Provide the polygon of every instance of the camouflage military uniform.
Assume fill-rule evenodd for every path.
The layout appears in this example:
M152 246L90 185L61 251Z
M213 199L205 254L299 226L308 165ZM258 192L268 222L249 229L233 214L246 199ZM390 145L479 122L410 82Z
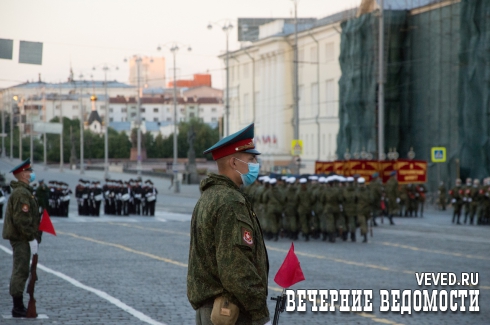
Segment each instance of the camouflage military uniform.
M47 184L41 183L36 190L36 198L39 206L42 207L43 210L48 208L49 204L49 191L50 193L48 186L45 185Z
M444 211L446 210L447 194L447 190L444 184L444 183L441 182L440 186L439 184L438 193L439 197L438 198L438 203L442 210Z
M347 187L343 191L343 199L344 203L343 204L344 212L347 218L347 228L351 235L351 241L355 241L356 222L357 206L357 196L356 189L353 183L349 183Z
M370 191L364 186L362 186L357 189L357 212L358 222L360 227L361 233L364 237L364 242L367 242L367 221L369 220L372 203Z
M22 182L12 181L10 186L14 189L8 201L2 235L4 239L9 240L13 250L13 267L12 276L10 282L10 295L13 297L21 297L24 291L26 282L29 276L30 250L29 241L36 239L40 244L41 240L41 233L39 230L40 217L38 204L33 194L33 189L29 185Z
M462 186L457 186L453 188L452 188L449 193L451 197L451 203L453 207L453 215L452 222L453 224L456 220L458 225L460 223L461 210L463 205L463 200L464 190L460 187Z
M193 308L197 310L196 317L197 324L212 324L207 315L210 313L214 299L220 296L224 296L239 307L240 313L237 324L251 324L262 325L269 321L269 312L267 307L269 263L261 229L257 218L251 207L250 203L235 184L226 176L211 174L208 178L203 180L200 186L202 194L194 209L191 224L191 237L187 281L187 296Z
M273 185L264 195L264 203L266 207L267 218L270 232L272 233L274 240L278 240L279 231L281 227L282 223L282 215L284 204L284 199L282 191L277 185Z
M342 233L345 229L345 219L343 215L341 210L342 198L341 188L338 187L338 185L334 185L331 187L327 188L324 195L326 196L325 201L326 203L325 208L327 219L327 231L329 238L329 242L335 242L337 228Z
M310 232L311 210L312 212L311 205L311 197L305 185L301 185L297 193L298 199L298 213L300 225L302 233L306 240L309 240Z
M295 185L291 184L286 188L285 195L285 222L286 230L289 232L291 239L297 239L297 234L299 230L298 227L298 202L297 189Z

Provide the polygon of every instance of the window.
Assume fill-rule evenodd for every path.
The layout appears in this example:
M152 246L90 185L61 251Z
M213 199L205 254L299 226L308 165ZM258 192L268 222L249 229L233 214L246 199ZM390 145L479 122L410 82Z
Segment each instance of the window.
M154 108L153 111L154 113L158 113L159 111L159 109L158 108Z
M142 107L141 109L140 107L140 112L143 113L145 113L146 109Z
M185 118L180 118L180 122L185 122Z
M86 109L86 105L82 105L82 109L86 110L84 109Z
M191 112L189 115L190 118L194 118L195 117L195 113Z
M332 61L335 59L335 55L334 44L333 42L329 42L331 43L327 43L325 47L326 53L325 51L325 56L327 63L328 61Z
M250 108L250 103L249 94L247 93L248 94L244 94L243 100L242 115L242 121L244 122L248 122L249 118Z
M136 110L136 106L131 106L132 111L133 110Z
M122 108L121 111L123 113L127 113L127 108Z
M111 118L113 117L109 118L109 122L113 122L113 118Z
M137 114L133 112L132 114L131 112L131 117L135 117L136 115Z
M170 112L170 108L168 106L166 110L168 112Z
M73 120L78 119L80 118L76 115L73 115L72 121Z
M72 108L74 109L78 109L78 105L73 105Z
M213 107L212 109L211 107L211 112L214 112L212 113L217 112L217 109Z
M330 80L326 80L325 97L326 95L326 115L329 116L335 116L335 107L334 86L334 79L328 79Z
M190 106L190 107L188 108L192 110L196 108L194 106Z
M105 109L106 106L104 105L100 105L100 109L102 110Z
M310 48L310 59L311 63L317 63L318 59L318 55L317 46L314 46Z
M158 118L154 118L153 120L154 122L158 122Z
M245 63L243 66L243 76L246 80L249 76L249 63Z
M217 118L216 117L212 117L211 120L213 122L217 122Z
M56 105L55 107L56 109L60 109L61 105Z
M166 120L167 122L171 122L172 120L169 116Z
M180 108L180 112L183 113L185 112L185 109L184 108Z
M201 113L205 111L204 110L201 106L199 109L200 114Z
M315 116L317 114L318 102L318 83L312 83L311 86L310 91L311 89L310 98L310 114L311 116Z
M112 113L113 113L114 109L113 108L109 108L109 112Z
M144 117L141 118L142 121L146 121L146 118Z

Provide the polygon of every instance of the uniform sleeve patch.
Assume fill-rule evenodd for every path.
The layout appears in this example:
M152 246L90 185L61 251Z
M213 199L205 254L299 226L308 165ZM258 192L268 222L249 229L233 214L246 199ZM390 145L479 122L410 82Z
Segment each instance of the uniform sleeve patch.
M253 236L251 231L243 227L242 228L242 239L244 243L250 246L254 244Z
M23 212L28 212L29 210L29 206L27 204L23 204L21 209L22 209Z

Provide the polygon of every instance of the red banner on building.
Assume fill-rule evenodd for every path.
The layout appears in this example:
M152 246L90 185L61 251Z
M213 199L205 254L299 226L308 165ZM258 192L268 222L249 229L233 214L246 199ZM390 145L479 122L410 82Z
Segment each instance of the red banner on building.
M365 178L367 182L371 182L373 173L378 172L384 184L390 179L390 175L393 171L397 171L397 179L399 184L418 183L425 183L427 180L427 162L419 160L400 159L395 161L389 160L382 161L372 160L357 160L341 161L327 162L317 161L315 164L315 174L326 174L333 173L346 176L352 176L357 174Z
M378 161L368 160L350 160L343 164L348 166L344 174L346 176L350 176L359 175L365 179L368 184L372 179L372 175L379 171L379 165Z
M410 160L400 159L396 161L397 179L399 184L420 183L427 183L427 162L419 160Z
M390 176L390 175L395 169L395 161L380 161L379 164L379 174L382 179L382 182L385 183L389 180Z

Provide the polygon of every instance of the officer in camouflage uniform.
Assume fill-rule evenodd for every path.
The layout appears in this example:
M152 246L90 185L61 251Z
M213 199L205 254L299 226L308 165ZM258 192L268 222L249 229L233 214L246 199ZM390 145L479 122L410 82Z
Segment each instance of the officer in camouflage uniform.
M376 220L375 218L380 215L381 215L382 211L381 206L381 201L383 192L383 188L381 178L380 178L378 173L377 172L372 175L372 180L369 185L368 189L372 192L371 193L373 200L373 206L372 210L373 214L373 226L377 226Z
M444 211L446 210L447 196L447 190L445 186L443 181L441 181L438 188L438 203L441 209Z
M284 197L282 191L277 184L277 180L273 177L269 182L270 186L270 190L264 194L264 199L263 201L267 208L267 218L271 234L274 241L278 241L279 232L281 228L282 215L284 204Z
M396 177L396 172L394 171L390 173L390 178L386 184L386 191L388 203L388 217L391 225L394 225L393 216L398 214L399 210L400 194L399 196L398 183Z
M330 242L334 243L337 235L337 230L343 237L343 233L345 229L345 220L342 213L342 194L341 189L339 185L340 180L339 176L330 176L328 184L334 184L326 188L325 194L325 210L327 218L327 230L329 241Z
M23 302L23 294L29 274L30 254L37 254L38 245L41 241L41 233L39 229L40 220L39 207L33 193L33 188L28 184L35 180L35 175L31 167L29 158L11 170L17 181L12 181L10 186L14 189L8 201L2 235L4 239L9 240L13 251L13 264L12 273L10 281L10 294L13 298L13 302L12 317L25 317L27 311Z
M461 179L457 178L455 182L455 187L454 187L450 190L449 194L451 198L451 203L453 207L453 212L452 223L456 223L454 222L457 221L457 224L460 225L460 219L463 202L464 191L461 186Z
M196 312L196 325L211 325L213 317L231 324L241 324L258 325L271 324L267 305L269 261L259 222L248 200L240 190L241 185L251 185L258 176L259 166L256 162L256 155L260 154L255 148L253 141L253 123L242 130L224 138L203 153L211 153L217 162L219 174L211 174L200 183L202 194L196 205L192 215L187 283L187 294L189 301Z
M299 224L302 234L306 240L304 241L309 241L310 233L310 228L312 199L307 186L307 179L302 177L299 181L300 187L297 193Z
M463 203L465 220L464 222L466 223L468 216L470 213L470 203L471 197L470 199L472 184L472 179L467 177L465 186L463 188L463 197L462 195Z
M358 182L357 197L357 213L358 221L361 233L364 238L363 241L365 244L367 241L367 223L370 217L371 208L372 204L372 200L370 192L365 185L365 180L362 176L356 181Z
M473 225L474 221L474 218L477 212L478 205L480 204L480 198L479 194L480 188L480 183L479 179L474 179L473 181L473 185L469 190L470 192L467 199L470 206L469 219L469 223ZM466 216L464 222L466 223Z
M354 177L347 177L347 186L343 190L343 204L344 212L346 216L347 224L347 229L350 233L351 241L356 242L356 227L357 205L357 193L356 188L354 185Z
M298 201L297 188L295 184L297 178L291 177L287 179L288 186L285 191L285 208L284 212L285 216L285 227L290 239L297 240L298 238L298 234L299 230L298 225Z

